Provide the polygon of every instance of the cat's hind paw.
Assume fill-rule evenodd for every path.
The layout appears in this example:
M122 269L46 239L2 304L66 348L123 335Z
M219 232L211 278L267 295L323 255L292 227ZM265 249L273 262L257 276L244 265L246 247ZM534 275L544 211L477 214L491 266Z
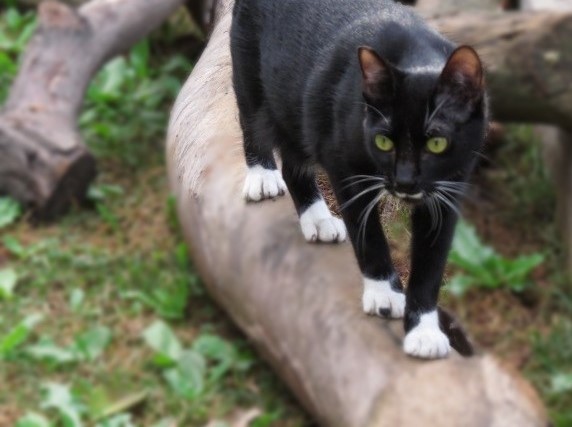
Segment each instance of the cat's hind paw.
M405 310L405 296L403 292L395 291L391 286L391 282L384 280L377 280L364 278L364 288L362 298L362 302L363 310L366 314L375 315L387 318L402 318Z
M447 357L450 352L450 343L448 338L439 328L437 311L420 315L419 324L412 329L406 334L403 345L405 353L411 356L426 359L435 359Z
M347 234L346 228L344 223L341 219L337 218L332 215L323 199L319 199L303 212L300 218L300 225L305 239L309 242L337 243L345 241Z
M286 191L286 185L279 170L275 169L266 169L259 165L248 168L248 170L243 189L243 196L246 201L251 202L257 202L265 199L269 199L284 195Z

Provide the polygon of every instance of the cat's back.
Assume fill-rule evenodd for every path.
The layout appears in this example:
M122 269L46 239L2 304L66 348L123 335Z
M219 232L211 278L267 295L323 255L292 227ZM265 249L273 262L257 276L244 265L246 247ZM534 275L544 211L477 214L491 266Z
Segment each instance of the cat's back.
M430 45L440 44L439 37L409 8L397 3L393 0L236 0L231 37L234 53L249 55L251 60L259 64L259 78L267 100L273 108L275 116L283 122L296 123L297 114L302 104L302 98L316 70L334 67L340 74L343 67L352 66L357 76L357 48L362 45L372 46L384 57L396 66L411 67L413 62L427 63L433 61L434 52L439 50ZM331 84L335 84L336 76L332 75ZM242 43L242 51L236 47ZM423 48L412 48L421 44Z
M387 60L397 66L409 67L411 62L427 63L434 51L442 50L440 44L448 43L434 31L409 7L404 6L392 0L237 0L234 11L233 38L257 45L257 56L262 68L274 74L275 78L281 79L295 70L297 75L309 73L318 61L327 61L334 50L341 54L355 55L358 45L370 45ZM415 55L408 55L413 51L417 51Z

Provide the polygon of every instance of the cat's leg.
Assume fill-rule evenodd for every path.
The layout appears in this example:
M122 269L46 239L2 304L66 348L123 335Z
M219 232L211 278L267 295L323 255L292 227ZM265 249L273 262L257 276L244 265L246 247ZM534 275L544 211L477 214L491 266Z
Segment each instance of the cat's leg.
M272 132L272 127L269 123L264 100L264 95L260 78L258 42L254 36L254 32L247 32L234 37L231 47L233 67L233 81L239 112L239 120L243 134L243 145L247 168L247 172L243 188L243 197L250 202L256 202L285 194L286 186L280 173L277 168L273 153L274 143ZM232 31L240 31L233 26ZM240 15L235 19L241 19Z
M299 216L302 233L308 242L317 242L334 243L343 242L346 238L346 229L342 220L332 215L317 185L313 166L306 159L282 149L282 167L283 175Z
M422 358L441 358L447 356L450 351L449 339L440 328L437 308L438 296L445 266L453 235L457 217L455 213L448 208L438 206L443 216L442 226L437 235L429 210L426 205L420 205L414 209L412 219L412 267L407 292L405 323L406 336L404 342L404 350L407 354Z
M271 127L267 122L264 107L261 107L255 114L248 116L244 109L240 109L240 122L243 130L244 150L247 165L248 169L243 188L243 197L250 202L257 202L265 199L269 199L284 195L286 190L286 185L280 172L277 167L273 154L274 138L270 131Z
M364 184L348 186L348 181L340 179L332 182L339 203L342 208L343 217L356 255L363 279L362 307L365 313L388 318L402 318L405 310L405 296L402 285L391 261L390 252L380 221L378 210L381 189L366 191L371 188Z

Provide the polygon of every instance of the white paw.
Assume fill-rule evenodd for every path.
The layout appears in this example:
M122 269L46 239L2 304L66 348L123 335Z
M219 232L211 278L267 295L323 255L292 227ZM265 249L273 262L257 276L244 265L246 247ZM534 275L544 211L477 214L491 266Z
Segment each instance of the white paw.
M364 289L362 297L363 311L368 314L394 318L402 318L405 310L405 297L404 293L393 290L389 281L364 278Z
M303 235L308 242L341 242L345 240L347 234L345 224L341 219L337 218L332 215L323 199L321 198L304 211L300 217L300 223Z
M406 334L404 341L403 347L406 354L420 358L431 359L444 358L450 353L450 345L448 337L440 330L438 322L438 316L436 311L421 315L419 324Z
M257 202L262 200L284 195L286 191L286 185L280 172L275 169L266 169L259 165L257 165L248 169L243 189L243 197L248 201Z

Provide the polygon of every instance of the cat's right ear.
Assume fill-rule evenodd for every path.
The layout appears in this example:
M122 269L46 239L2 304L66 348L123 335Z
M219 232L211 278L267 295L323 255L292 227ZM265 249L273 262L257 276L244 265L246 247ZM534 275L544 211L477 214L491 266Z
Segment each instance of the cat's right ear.
M362 74L362 89L364 97L370 101L379 101L385 98L387 99L393 95L394 84L392 71L389 65L370 47L363 46L358 49L358 57Z

